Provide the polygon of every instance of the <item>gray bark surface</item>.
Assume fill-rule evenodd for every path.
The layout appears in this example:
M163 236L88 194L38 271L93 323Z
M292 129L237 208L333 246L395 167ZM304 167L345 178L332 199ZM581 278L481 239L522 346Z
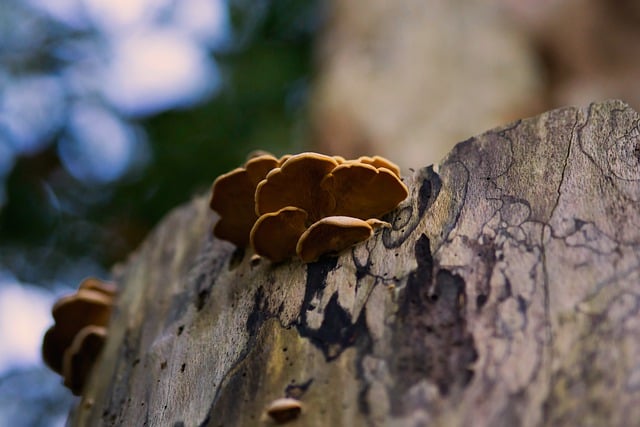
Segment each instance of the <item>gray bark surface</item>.
M228 426L271 425L264 410L272 400L289 395L301 399L303 413L288 426L533 426L537 425L628 426L640 423L640 132L637 113L618 100L580 108L564 108L502 127L458 144L436 168L426 167L405 178L411 196L387 217L393 226L334 258L326 257L307 265L295 260L275 266L212 236L211 229L216 219L203 196L170 214L125 266L120 278L121 291L105 348L72 418L71 425Z

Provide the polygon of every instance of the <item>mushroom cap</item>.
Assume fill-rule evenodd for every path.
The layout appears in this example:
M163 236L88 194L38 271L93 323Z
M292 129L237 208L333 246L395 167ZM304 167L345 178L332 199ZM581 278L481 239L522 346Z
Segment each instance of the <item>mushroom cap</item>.
M217 211L220 217L213 230L215 236L221 239L227 240L241 247L248 246L250 231L257 218L255 213L254 200L256 188L259 182L263 180L269 171L278 166L279 160L268 154L263 154L248 160L244 168L237 168L228 173L219 176L213 183L209 205L212 210Z
M248 153L246 157L246 161L248 161L254 158L263 156L267 155L271 156L272 154L269 152L265 150L259 149L255 149Z
M244 168L247 172L250 181L253 186L254 190L260 181L262 181L271 170L279 166L280 162L277 158L269 154L265 154L249 159L246 163Z
M287 160L293 156L292 154L286 154L284 155L278 159L279 165L281 165L285 163L286 161Z
M311 221L321 218L333 210L335 203L331 194L321 187L320 183L327 174L339 164L333 157L312 153L302 153L290 157L278 168L271 170L263 181L258 185L255 195L255 213L260 216L266 213L275 212L285 207L289 206L301 208L307 212Z
M61 298L55 303L52 309L52 313L55 323L76 325L80 323L105 325L108 322L112 306L113 298L100 291L80 288L75 294L68 295Z
M67 339L67 335L59 328L54 325L49 328L45 333L43 339L41 351L43 361L55 372L62 375L63 354L68 346L68 342L73 341Z
M214 227L213 232L216 237L229 241L238 246L246 246L251 227L256 218L253 208L253 188L245 169L237 168L218 177L213 183L209 207L221 216Z
M339 165L324 178L321 184L322 188L332 194L335 199L335 207L332 215L347 216L363 219L380 217L396 208L399 203L407 197L408 189L396 174L385 167L377 168L371 165L361 163L357 161L349 161Z
M371 157L367 156L362 156L357 159L358 162L376 167L377 168L385 168L393 172L396 176L400 177L400 168L394 163L383 157L379 156L375 156Z
M315 223L303 233L298 242L296 249L298 256L306 263L312 262L316 260L322 255L328 253L336 253L353 245L369 238L373 233L373 229L371 225L365 221L360 219L347 216L330 216L321 219Z
M306 226L307 212L302 209L295 207L284 207L276 212L264 214L258 218L251 231L251 243L256 253L268 258L273 262L279 262L289 258L296 254L296 246L300 236L304 233Z
M110 297L115 297L117 291L117 287L114 283L106 282L96 278L88 277L81 282L78 289L84 289L96 291L100 292Z
M104 326L108 323L112 308L112 297L100 291L80 288L75 294L63 297L55 303L52 312L56 324L48 329L43 338L42 355L44 361L55 372L62 373L63 365L63 353L71 344L76 334L83 328L90 325Z
M296 399L290 398L279 398L269 404L266 409L266 413L277 423L285 423L298 417L302 410L302 403Z
M105 342L107 332L105 327L101 326L90 325L83 328L76 334L69 348L64 352L62 373L64 378L64 385L71 389L72 393L76 395L80 394L88 376Z
M347 161L343 156L335 155L331 157L339 164L343 163Z

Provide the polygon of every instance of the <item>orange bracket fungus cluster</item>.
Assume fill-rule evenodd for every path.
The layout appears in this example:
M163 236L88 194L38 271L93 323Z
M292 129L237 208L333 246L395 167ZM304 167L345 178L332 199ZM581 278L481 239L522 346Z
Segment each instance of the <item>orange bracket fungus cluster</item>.
M116 290L115 285L103 282L97 279L89 278L81 283L76 293L61 298L53 305L52 312L55 323L44 335L42 347L42 353L45 363L54 371L63 376L65 385L76 395L80 394L91 369L105 341L108 323L111 313Z
M261 154L249 159L245 165L217 178L213 184L210 207L221 216L214 228L214 235L242 247L251 245L257 254L276 262L283 261L296 255L308 263L327 253L336 253L370 237L378 227L389 225L378 218L393 210L408 194L408 190L400 178L400 170L395 164L379 156L347 160L338 156L328 156L315 153L302 153L297 155L287 155L279 159L269 154Z

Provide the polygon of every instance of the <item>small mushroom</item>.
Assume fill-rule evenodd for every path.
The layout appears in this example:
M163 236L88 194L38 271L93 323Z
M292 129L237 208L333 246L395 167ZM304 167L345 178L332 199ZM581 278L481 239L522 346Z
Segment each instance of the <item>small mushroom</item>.
M251 243L256 253L268 258L273 262L280 262L295 255L297 242L306 229L306 221L308 216L305 210L295 207L285 207L273 213L268 213L261 216L256 222L251 231Z
M230 172L219 176L213 183L209 205L212 210L217 211L220 217L214 228L214 235L222 239L227 240L241 247L246 247L249 243L250 230L257 219L254 204L255 192L259 182L263 180L270 171L279 165L279 160L268 154L262 154L247 161L244 168L237 168Z
M64 385L68 387L76 395L80 395L83 387L96 360L104 344L106 337L106 328L102 326L97 326L92 325L84 327L75 336L70 347L64 353L62 374L64 378Z
M278 424L283 424L293 420L299 416L302 410L302 403L296 399L290 398L279 398L269 404L266 409L266 413Z
M373 166L355 161L350 161L339 165L323 178L321 187L334 196L335 204L333 215L348 216L362 219L377 218L395 209L399 203L407 197L408 189L395 173L385 167L377 168Z
M314 153L303 153L289 157L279 168L272 169L263 181L257 187L255 194L255 212L258 216L277 211L285 207L295 207L305 210L309 216L310 221L316 221L331 212L336 204L333 198L320 184L324 177L333 169L338 166L338 162L332 157Z
M316 260L324 254L331 253L337 253L353 245L369 238L373 233L374 229L368 222L360 219L346 216L329 216L318 221L311 226L303 233L298 242L296 249L298 256L306 263L312 262Z
M62 373L63 365L63 353L71 344L76 334L83 328L90 325L99 325L103 326L107 324L111 313L113 297L108 295L101 291L81 287L75 294L63 297L54 304L52 312L55 323L45 334L43 340L42 351L43 359L48 366L57 373Z
M213 232L216 237L229 241L239 246L247 246L250 229L257 217L253 210L253 193L254 189L244 168L237 168L230 172L222 175L215 180L212 188L209 206L221 216L214 227Z
M104 282L100 280L95 278L90 277L83 280L79 286L79 289L85 289L97 291L102 293L112 298L116 295L117 291L117 287L114 283Z
M52 312L55 324L47 330L43 339L42 352L43 359L50 368L64 377L65 384L71 389L74 394L79 394L90 369L97 356L106 335L106 327L109 320L116 291L115 285L103 282L97 279L89 278L81 283L76 293L61 298L53 305Z

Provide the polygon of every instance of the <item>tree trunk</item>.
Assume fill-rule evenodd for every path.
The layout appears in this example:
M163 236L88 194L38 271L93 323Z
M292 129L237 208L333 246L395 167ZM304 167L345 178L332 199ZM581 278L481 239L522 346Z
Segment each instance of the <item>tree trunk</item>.
M120 276L121 291L104 350L72 418L71 425L234 426L270 425L265 409L274 399L290 395L301 400L303 413L289 425L310 426L496 426L533 425L630 426L640 421L640 135L637 113L621 102L613 101L582 108L565 108L511 124L458 144L437 168L426 167L405 178L411 196L387 217L393 226L351 249L307 265L295 260L276 265L212 237L211 228L216 219L203 196L170 214L124 267Z
M517 0L461 0L453 1L431 0L330 0L325 2L327 16L314 53L317 59L310 108L313 142L319 152L354 157L373 152L391 158L403 167L417 166L436 163L460 140L513 120L545 111L546 75L540 64L537 52L520 19L516 20L508 13L509 5L525 3ZM584 44L596 45L592 39L583 35ZM535 2L536 11L544 8ZM599 46L606 42L599 36Z

